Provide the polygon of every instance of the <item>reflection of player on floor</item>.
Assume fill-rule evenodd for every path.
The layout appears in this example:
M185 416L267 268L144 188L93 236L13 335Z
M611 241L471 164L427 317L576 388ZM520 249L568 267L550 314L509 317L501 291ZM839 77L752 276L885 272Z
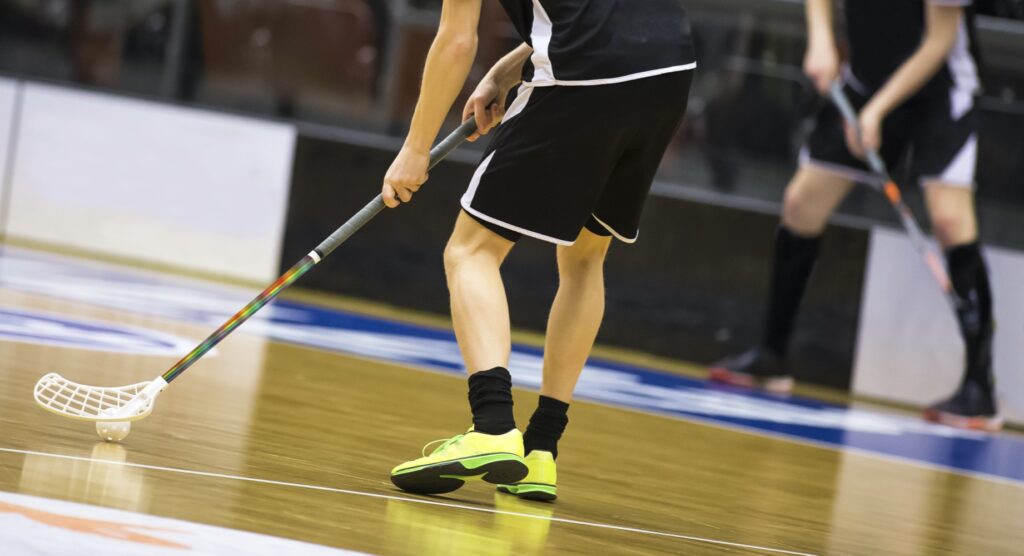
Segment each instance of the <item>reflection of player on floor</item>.
M953 287L965 304L957 316L966 345L966 369L962 383L953 397L928 409L926 417L962 427L994 429L999 427L991 377L992 303L987 272L978 239L973 190L977 145L975 97L980 88L975 62L971 0L918 0L914 1L860 0L845 3L851 54L850 66L840 68L832 31L831 0L810 0L807 4L810 40L804 68L822 94L842 72L846 93L860 110L861 139L844 127L837 109L829 105L818 114L816 126L802 155L801 167L785 191L782 223L777 233L769 310L762 347L714 365L711 379L744 385L759 384L772 390L788 390L792 383L784 361L798 306L817 255L819 240L829 217L857 180L870 180L863 159L864 148L879 149L890 166L913 150L911 169L920 181L936 237L946 251Z
M426 494L456 490L474 476L500 485L499 490L527 498L555 498L555 459L575 384L591 349L604 312L603 263L612 235L628 243L635 241L643 204L657 167L684 115L694 60L685 14L676 0L645 0L642 5L606 0L502 0L524 43L496 64L483 79L465 107L464 117L475 116L482 134L501 121L462 200L462 210L444 255L455 331L468 371L473 430L448 440L430 454L394 468L391 480L403 489ZM511 377L507 369L511 345L508 307L499 267L518 239L525 235L557 244L560 286L551 310L545 346L542 396L524 437L516 428L512 410ZM407 140L384 180L383 194L388 207L409 201L426 179L428 149L465 80L474 55L481 0L445 0L439 30L427 58L420 96ZM523 81L506 113L503 103L509 91Z

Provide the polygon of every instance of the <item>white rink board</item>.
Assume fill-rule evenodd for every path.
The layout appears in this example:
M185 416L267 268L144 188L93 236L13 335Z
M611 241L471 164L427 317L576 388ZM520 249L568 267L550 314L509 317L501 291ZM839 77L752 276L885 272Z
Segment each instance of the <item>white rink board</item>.
M11 148L11 135L14 116L17 83L12 80L0 78L0 191L7 187L7 178L9 170L7 159ZM3 204L7 197L0 194L0 214L4 209Z
M872 233L863 297L852 390L858 395L924 406L950 394L957 385L963 370L963 345L953 313L920 257L904 234L897 230L875 228ZM997 325L994 347L994 366L1002 413L1007 420L1024 424L1024 304L1024 254L1006 249L986 248L985 253L992 281Z
M269 281L277 275L296 132L292 126L126 98L30 83L25 88L17 161L13 178L9 231L11 236L253 281Z

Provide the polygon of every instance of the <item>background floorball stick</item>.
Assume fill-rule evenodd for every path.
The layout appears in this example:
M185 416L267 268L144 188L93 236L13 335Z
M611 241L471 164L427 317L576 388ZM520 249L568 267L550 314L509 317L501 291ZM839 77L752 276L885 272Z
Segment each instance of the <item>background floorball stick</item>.
M962 303L952 286L951 281L940 256L930 245L908 206L903 202L900 190L889 174L884 161L877 150L871 149L866 151L868 165L878 178L877 182L868 184L880 189L896 211L914 246L920 252L929 268L954 310L958 310ZM841 83L837 81L832 84L830 91L831 98L849 125L854 128L859 136L860 132L858 118L855 110L843 90Z
M42 377L34 387L35 401L44 409L69 418L97 422L97 433L106 440L119 440L125 437L130 429L129 422L141 419L151 413L155 399L164 388L234 330L317 264L385 208L382 196L378 194L375 198L269 286L162 375L150 381L120 387L98 387L79 384L69 380L56 373L50 373ZM476 131L475 120L471 118L462 124L430 151L430 169L446 157Z

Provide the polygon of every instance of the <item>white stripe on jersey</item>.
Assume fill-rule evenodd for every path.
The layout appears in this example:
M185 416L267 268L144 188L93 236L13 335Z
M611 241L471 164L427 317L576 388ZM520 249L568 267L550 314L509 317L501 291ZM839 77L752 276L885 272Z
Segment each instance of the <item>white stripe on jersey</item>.
M533 0L533 20L531 32L531 43L534 51L531 60L534 67L533 81L554 81L555 79L548 51L553 31L553 26L550 18L539 0Z
M956 40L947 57L947 63L953 82L953 88L967 96L973 96L979 92L980 84L977 67L970 50L970 37L963 17L961 18ZM969 109L970 105L964 106L961 102L959 106L954 106L953 119L958 119Z

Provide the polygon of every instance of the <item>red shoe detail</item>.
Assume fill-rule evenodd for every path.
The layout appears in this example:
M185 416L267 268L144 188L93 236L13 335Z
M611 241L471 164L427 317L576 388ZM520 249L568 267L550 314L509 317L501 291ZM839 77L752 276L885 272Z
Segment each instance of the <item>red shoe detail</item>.
M998 416L986 417L970 417L939 411L932 408L929 408L924 411L924 419L930 422L941 424L952 427L969 430L977 430L991 432L996 432L1002 429L1003 423L1002 418Z

